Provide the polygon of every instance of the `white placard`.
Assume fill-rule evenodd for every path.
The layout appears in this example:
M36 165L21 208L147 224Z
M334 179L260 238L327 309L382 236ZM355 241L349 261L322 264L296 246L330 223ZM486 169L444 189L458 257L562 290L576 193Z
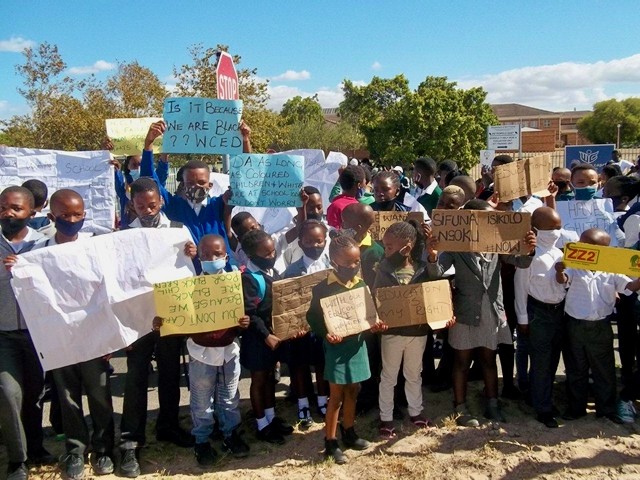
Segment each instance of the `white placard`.
M56 190L66 188L73 189L83 197L86 211L87 212L83 231L98 233L108 233L114 229L116 207L114 174L113 167L109 164L110 156L108 151L73 152L5 147L0 147L0 190L12 185L19 186L27 180L36 179L43 181L48 187L49 198Z
M192 262L183 252L185 243L191 239L186 230L181 228L148 229L142 227L39 249L20 255L12 271L12 286L44 370L49 370L89 360L125 348L151 331L152 320L155 315L153 284L194 276L195 272Z

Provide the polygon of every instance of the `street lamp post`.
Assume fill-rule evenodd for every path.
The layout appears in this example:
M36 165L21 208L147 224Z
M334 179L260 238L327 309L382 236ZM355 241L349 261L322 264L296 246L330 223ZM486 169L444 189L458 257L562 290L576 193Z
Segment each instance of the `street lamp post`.
M619 149L620 147L620 136L621 128L622 124L618 123L620 124L617 124L617 141L616 148Z

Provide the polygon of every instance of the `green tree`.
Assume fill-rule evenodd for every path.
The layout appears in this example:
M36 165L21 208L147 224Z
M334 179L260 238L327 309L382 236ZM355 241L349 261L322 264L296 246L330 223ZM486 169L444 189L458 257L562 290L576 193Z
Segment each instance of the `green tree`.
M281 116L287 125L291 125L299 123L316 123L324 121L323 117L322 108L318 101L318 97L317 94L311 97L305 97L297 96L292 98L285 102L280 113Z
M446 77L427 77L414 92L410 90L405 76L399 75L393 79L387 80L375 77L369 85L358 87L349 82L345 82L345 99L340 106L341 113L354 120L366 139L371 156L387 164L409 164L420 156L430 156L438 161L449 157L467 168L477 163L478 151L485 147L486 127L498 121L486 101L486 93L482 88L459 89L455 82L448 82Z
M148 68L140 65L137 61L127 63L122 62L118 64L117 72L107 80L104 90L109 100L113 102L123 118L130 118L153 116L161 116L163 108L163 100L167 95L167 91L157 76Z
M340 122L334 125L321 120L315 120L306 122L298 122L287 126L285 141L279 145L279 150L284 150L306 148L322 149L326 152L333 151L340 151L345 152L362 149L365 145L365 140L356 127L348 122Z
M618 130L617 125L620 124L620 137L621 145L627 145L634 146L640 144L640 98L632 97L621 101L612 99L596 103L592 112L579 120L577 126L580 134L597 144L606 143L616 143Z

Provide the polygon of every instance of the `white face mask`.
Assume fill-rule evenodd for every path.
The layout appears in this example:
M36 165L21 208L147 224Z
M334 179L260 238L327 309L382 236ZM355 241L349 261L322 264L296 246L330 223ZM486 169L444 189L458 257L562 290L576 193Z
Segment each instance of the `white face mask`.
M536 234L536 241L538 246L545 248L550 248L556 245L561 236L561 232L560 228L555 230L538 230Z

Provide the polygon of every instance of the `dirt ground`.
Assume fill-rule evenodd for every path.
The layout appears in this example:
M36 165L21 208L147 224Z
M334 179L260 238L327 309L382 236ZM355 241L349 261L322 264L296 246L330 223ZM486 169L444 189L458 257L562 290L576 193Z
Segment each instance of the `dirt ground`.
M220 454L218 464L207 471L198 467L191 449L182 449L169 444L156 442L152 432L157 409L156 387L150 389L149 406L148 445L141 452L142 479L173 478L273 479L283 477L290 479L341 479L364 478L368 480L402 478L465 479L640 479L640 424L617 425L605 419L596 419L592 410L586 418L562 424L559 429L549 429L533 419L533 410L522 401L501 400L507 422L498 425L487 422L475 429L457 427L451 417L451 392L432 393L425 389L425 414L437 422L437 428L419 431L407 421L397 423L397 437L391 440L380 440L377 436L377 413L372 411L358 419L357 430L361 436L373 441L371 449L363 452L347 451L348 464L341 466L323 460L323 423L317 423L307 432L295 431L284 446L273 446L255 440L253 420L246 419L243 426L244 437L251 448L251 456L245 459L236 459ZM122 392L125 359L117 356L112 361L116 371L112 379L117 428L122 408ZM284 399L289 378L284 377L278 388L278 412L291 421L295 418L295 407ZM470 382L469 407L480 416L484 410L481 397L482 381ZM48 479L61 478L56 467L31 468L31 478ZM58 456L64 452L64 442L56 440L49 426L45 447ZM186 429L190 427L187 388L182 387L182 421ZM248 398L249 379L241 380L241 408L244 414L250 409ZM563 376L557 376L556 406L563 411ZM6 463L4 447L0 447L0 466ZM85 467L86 478L92 478L91 467ZM220 440L212 443L220 453ZM100 478L115 479L117 474ZM48 419L48 403L44 415Z

